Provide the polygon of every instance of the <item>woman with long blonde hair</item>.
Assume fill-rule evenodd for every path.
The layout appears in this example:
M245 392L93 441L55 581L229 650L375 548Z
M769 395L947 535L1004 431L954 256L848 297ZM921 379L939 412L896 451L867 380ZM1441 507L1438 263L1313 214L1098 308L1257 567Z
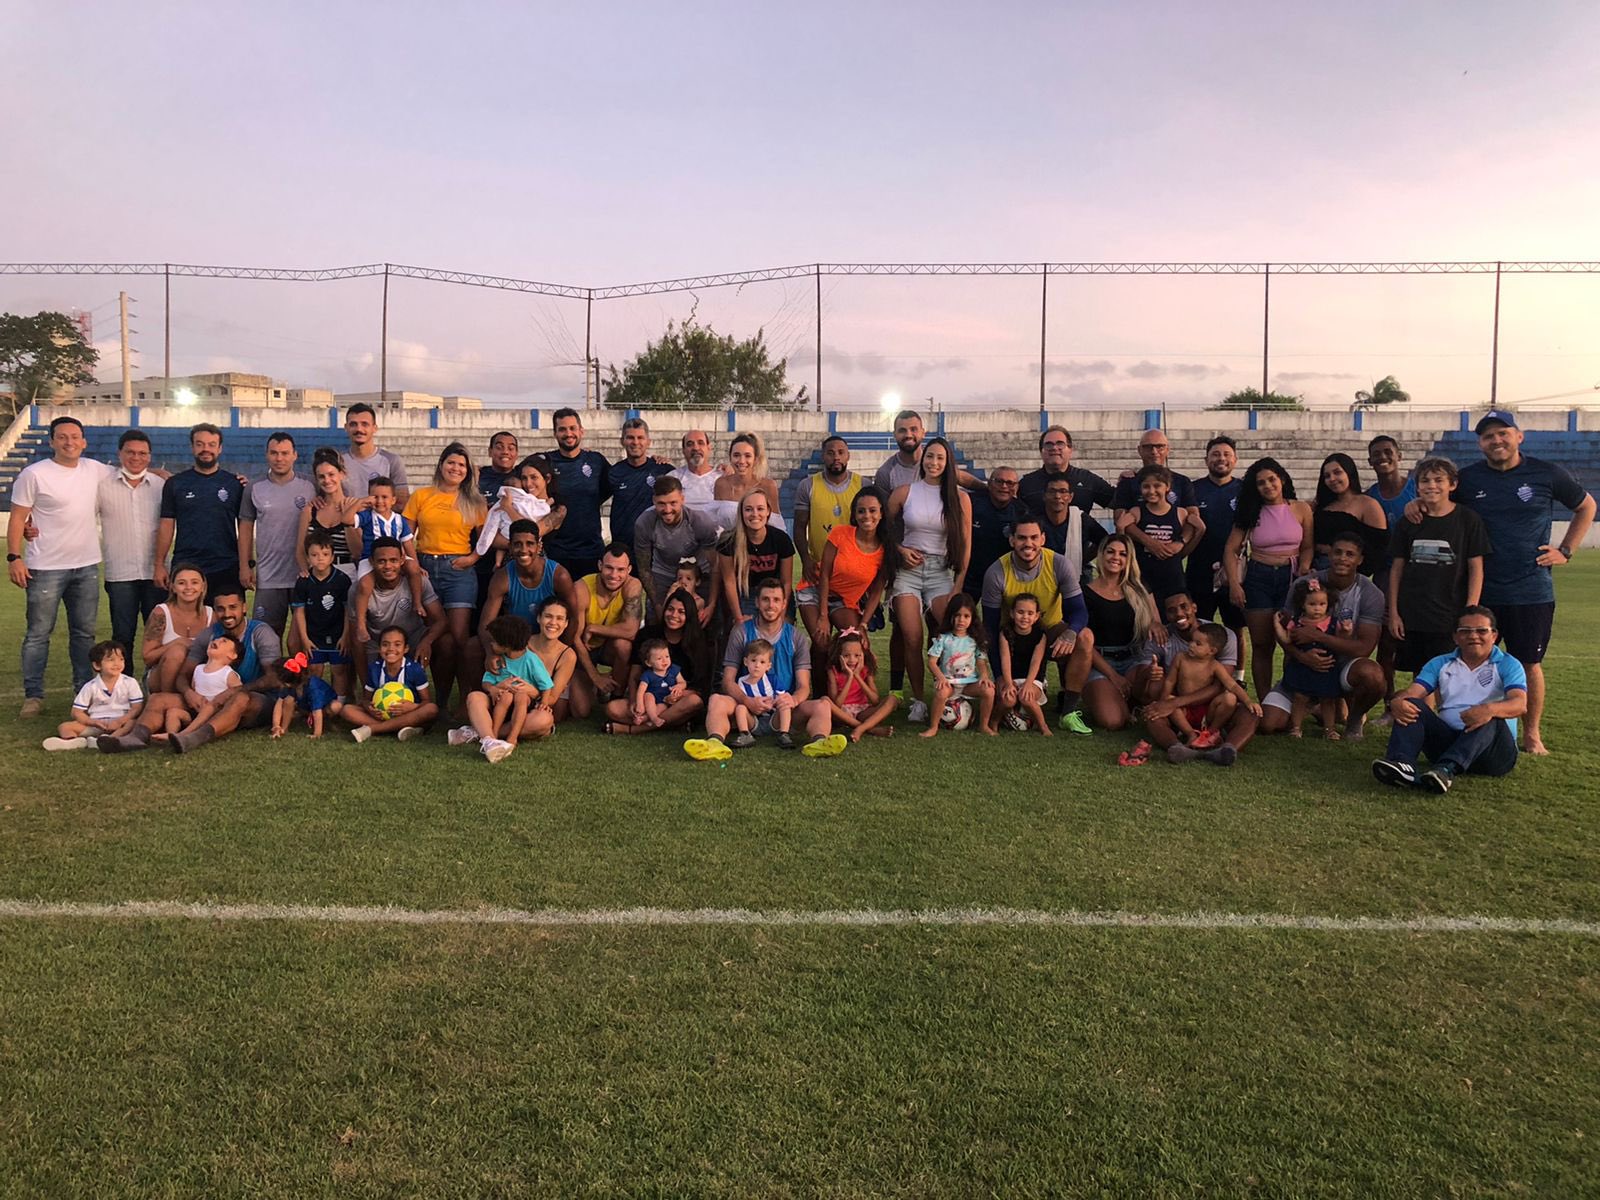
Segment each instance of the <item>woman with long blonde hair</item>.
M1095 560L1095 578L1082 589L1089 619L1073 650L1073 659L1091 655L1091 664L1083 694L1083 707L1091 723L1105 730L1119 730L1131 722L1133 704L1137 703L1149 676L1150 664L1143 652L1148 640L1156 631L1166 632L1152 596L1142 582L1131 539L1119 532L1104 539Z
M459 672L462 698L473 689L465 651L472 634L471 621L477 598L478 579L475 568L477 556L473 551L474 533L487 519L487 504L473 482L476 477L469 453L461 443L455 441L444 448L436 465L432 485L417 489L409 497L403 515L413 524L419 563L428 574L448 618L449 634L440 640L434 652L437 695L436 702L447 712L453 674Z
M778 482L768 477L768 458L759 434L747 432L736 435L730 442L724 472L715 482L713 493L715 502L714 506L704 506L722 529L730 530L737 526L739 519L739 508L745 496L752 490L759 490L766 496L769 508L769 524L787 533L787 526L781 514Z
M769 576L777 579L784 590L786 609L792 596L793 580L792 561L796 551L793 540L786 532L770 523L771 512L765 491L753 488L739 502L739 515L732 528L718 543L717 593L721 598L727 619L731 624L755 615L754 601L757 585Z

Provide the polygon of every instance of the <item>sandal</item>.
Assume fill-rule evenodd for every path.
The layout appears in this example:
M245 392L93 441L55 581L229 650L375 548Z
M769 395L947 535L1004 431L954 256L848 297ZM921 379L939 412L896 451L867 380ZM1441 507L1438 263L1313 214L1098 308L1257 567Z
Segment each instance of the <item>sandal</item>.
M1147 765L1152 748L1151 743L1145 740L1140 740L1131 750L1120 753L1117 759L1117 765L1123 767L1134 767Z
M1213 728L1207 728L1200 731L1189 743L1191 748L1200 751L1212 749L1219 745L1223 741L1221 731Z

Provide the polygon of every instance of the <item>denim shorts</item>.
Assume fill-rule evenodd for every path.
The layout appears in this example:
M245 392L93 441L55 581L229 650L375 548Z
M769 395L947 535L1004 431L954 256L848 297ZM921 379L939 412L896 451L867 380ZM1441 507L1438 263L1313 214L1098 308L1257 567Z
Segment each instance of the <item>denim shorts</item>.
M1292 565L1271 566L1252 560L1247 564L1243 581L1246 611L1279 611L1287 601L1292 575Z
M925 610L935 600L947 596L955 589L955 573L949 569L945 555L924 554L923 562L915 566L901 565L896 572L890 599L897 599L902 596L916 596Z
M472 609L476 605L478 590L478 577L474 566L459 571L451 565L456 556L419 554L418 562L427 573L441 602L441 606L446 609Z
M1100 649L1101 657L1120 675L1125 676L1145 660L1144 656L1132 647L1111 647ZM1097 669L1091 669L1087 682L1109 678L1105 674Z

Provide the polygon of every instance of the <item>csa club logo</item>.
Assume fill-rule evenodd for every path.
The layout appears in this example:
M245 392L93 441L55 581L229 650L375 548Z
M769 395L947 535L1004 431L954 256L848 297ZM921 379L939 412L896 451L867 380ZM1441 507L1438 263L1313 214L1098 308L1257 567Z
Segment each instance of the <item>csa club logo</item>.
M592 465L586 462L581 466L582 474L587 477L592 476L593 470Z
M1517 489L1516 496L1524 503L1528 503L1532 501L1533 497L1533 489L1528 485L1524 484Z
M295 499L295 507L298 509L303 509L308 504L308 499L303 496L297 496Z
M226 487L219 487L217 491L217 499L222 502L227 502L228 498L228 491Z

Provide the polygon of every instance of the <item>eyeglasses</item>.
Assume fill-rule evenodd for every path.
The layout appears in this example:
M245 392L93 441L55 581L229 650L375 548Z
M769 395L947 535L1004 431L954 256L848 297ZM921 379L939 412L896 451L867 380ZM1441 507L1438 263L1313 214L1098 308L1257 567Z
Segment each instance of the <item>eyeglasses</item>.
M1014 489L1018 487L1020 483L1016 480L996 479L991 481L993 487L1004 489Z
M1470 636L1492 636L1496 631L1490 627L1458 627L1454 630L1457 635Z

